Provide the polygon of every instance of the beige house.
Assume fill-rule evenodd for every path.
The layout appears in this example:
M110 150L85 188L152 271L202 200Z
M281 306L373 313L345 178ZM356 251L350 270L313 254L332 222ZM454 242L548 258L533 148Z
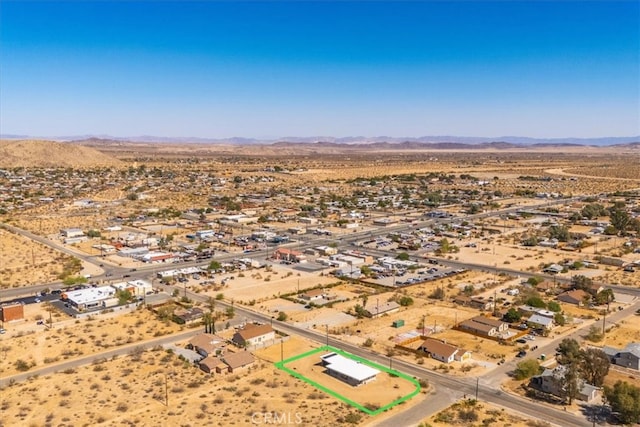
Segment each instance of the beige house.
M211 334L203 333L197 335L190 339L187 348L192 349L206 358L211 355L215 355L222 354L226 347L226 341L221 337Z
M235 344L240 347L246 347L258 345L275 339L275 332L271 326L266 324L255 324L251 323L246 325L241 329L237 330L232 339Z
M426 353L435 359L445 363L450 363L455 360L462 361L470 359L471 354L467 351L461 349L456 346L449 344L444 341L436 340L438 339L427 338L420 346L418 349Z
M498 336L509 329L508 323L496 319L492 319L484 316L478 316L459 323L459 329L472 333L476 335L492 337Z

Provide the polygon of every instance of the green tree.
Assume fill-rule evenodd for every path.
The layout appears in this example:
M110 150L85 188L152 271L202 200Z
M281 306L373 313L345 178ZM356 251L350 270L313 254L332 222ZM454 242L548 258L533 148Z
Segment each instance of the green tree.
M551 302L547 303L547 309L556 313L558 313L562 311L561 307L559 303L555 301L549 301Z
M630 222L631 218L628 212L624 209L619 209L615 208L610 210L610 222L617 232L617 234L623 234Z
M398 303L402 306L409 306L413 304L414 302L412 298L408 296L403 296L399 299Z
M539 362L535 359L527 359L518 363L514 372L514 376L516 380L523 380L539 374L541 370Z
M626 424L632 424L640 422L640 387L635 386L619 380L614 384L613 388L605 386L604 393L607 401L611 407L613 412L618 413L621 421Z
M536 246L538 244L538 240L536 236L529 236L522 240L522 242L521 242L523 246L532 247Z
M366 313L364 309L361 305L357 304L354 307L354 311L356 315L356 317L360 319L364 317L366 317Z
M533 307L540 308L545 308L547 305L541 297L539 296L533 295L535 296L530 296L525 302L525 304Z
M207 268L207 270L211 271L215 271L220 270L222 266L221 265L217 260L212 260L209 264Z
M581 215L589 219L593 219L602 216L606 215L607 211L602 205L595 203L591 203L593 204L588 204L583 207L581 211Z
M133 297L132 293L128 290L118 290L116 293L116 298L117 296L119 305L123 305L128 303L129 302L130 302Z
M590 291L590 290L593 285L593 280L583 275L577 275L572 277L571 282L573 288L577 289L581 289L586 291Z
M515 323L520 321L522 317L521 313L516 309L512 307L505 313L503 317L504 321L508 322L509 323Z
M556 358L559 364L565 365L577 363L581 359L580 347L579 343L574 339L568 338L564 338L561 342L556 349L556 353L558 354Z
M557 312L559 313L555 313L553 318L556 325L557 324L559 326L563 326L566 324L566 320L565 316L561 313Z
M570 406L573 400L577 395L580 389L579 378L578 363L572 363L565 366L564 372L562 376L562 385L560 389L561 397L565 399Z
M204 325L205 333L207 333L211 334L215 333L215 328L212 313L208 312L203 314L202 324Z
M530 285L535 287L536 286L544 281L544 279L536 276L537 277L531 277L527 279L527 283Z
M367 277L371 276L372 272L371 268L370 267L366 265L362 265L360 268L361 272L361 274Z
M280 311L278 314L277 320L282 321L286 321L288 318L287 314L284 312Z
M602 350L595 348L587 348L586 350L582 350L580 354L581 358L580 371L583 377L586 381L588 383L598 387L602 387L605 378L609 371L610 365L609 357Z
M567 227L563 226L550 226L549 229L549 237L557 239L559 241L566 242L569 240L570 236L569 230Z
M409 260L410 257L408 253L404 252L401 252L395 257L399 260L405 261Z
M613 291L611 288L607 288L598 293L595 298L595 302L598 304L607 304L607 310L608 312L610 308L610 304L615 298L615 296Z
M228 318L233 318L235 315L235 310L233 306L231 306L226 309L225 313Z
M86 235L91 238L100 238L101 236L101 234L99 230L92 229L87 231Z

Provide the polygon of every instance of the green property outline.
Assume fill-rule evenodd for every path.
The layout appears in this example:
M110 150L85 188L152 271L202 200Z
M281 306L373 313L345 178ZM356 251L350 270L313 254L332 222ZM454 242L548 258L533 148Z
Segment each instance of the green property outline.
M300 354L279 362L273 364L278 368L328 394L372 416L385 411L412 398L421 391L421 387L418 381L414 378L408 375L386 367L334 347L326 345L316 349ZM404 379L414 384L417 388L410 393L395 400L390 403L375 410L371 410L352 400L310 379L301 374L286 367L285 365L294 361L325 351L331 351L379 370Z

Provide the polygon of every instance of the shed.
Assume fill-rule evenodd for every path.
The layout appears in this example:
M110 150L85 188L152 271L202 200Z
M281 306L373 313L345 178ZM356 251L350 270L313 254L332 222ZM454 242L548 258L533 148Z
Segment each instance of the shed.
M392 326L392 327L397 328L401 327L405 325L405 323L403 319L401 319L393 321Z

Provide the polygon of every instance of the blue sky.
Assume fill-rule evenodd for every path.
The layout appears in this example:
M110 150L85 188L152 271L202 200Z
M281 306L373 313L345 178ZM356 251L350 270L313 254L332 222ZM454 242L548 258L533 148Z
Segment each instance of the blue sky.
M427 135L565 137L640 136L640 3L636 1L526 1L294 2L186 1L18 2L3 0L0 6L0 133L46 136L89 134L219 137L348 136L418 136Z

